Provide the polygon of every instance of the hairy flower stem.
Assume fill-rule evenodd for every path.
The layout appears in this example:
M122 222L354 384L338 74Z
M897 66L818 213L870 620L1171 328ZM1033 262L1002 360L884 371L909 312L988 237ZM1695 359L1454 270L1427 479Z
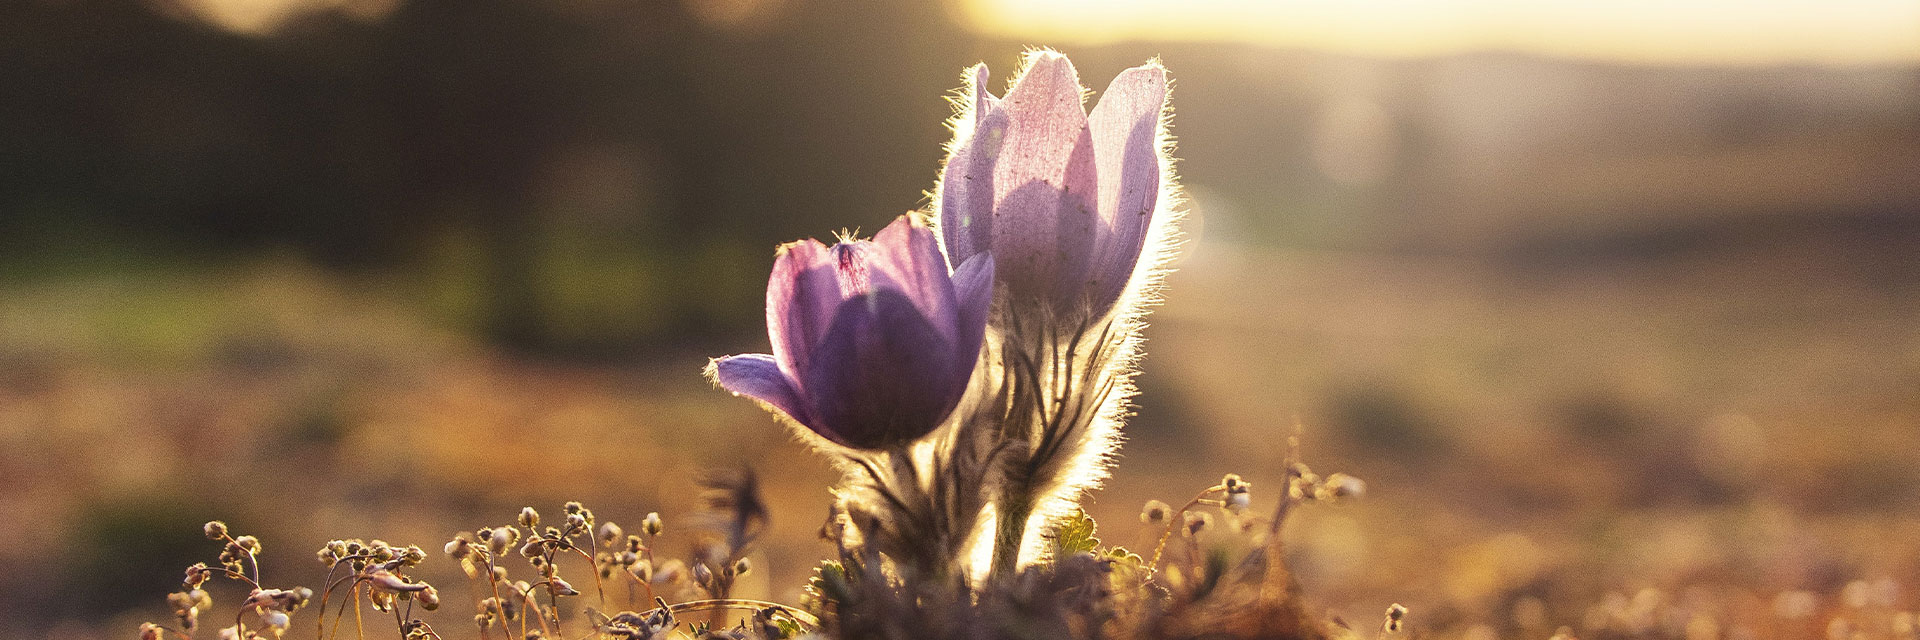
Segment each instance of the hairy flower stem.
M862 527L869 543L922 578L937 582L954 575L977 511L961 504L968 490L947 484L961 478L956 467L934 455L931 469L924 469L915 461L912 446L904 443L878 456L858 455L849 458L860 482L854 483L856 487L878 499L868 507L873 518Z
M999 344L1004 412L996 434L1011 455L999 480L990 582L1010 579L1029 540L1044 533L1050 522L1033 522L1035 513L1057 514L1083 491L1096 487L1105 474L1104 465L1117 446L1116 423L1103 417L1110 409L1108 402L1128 394L1124 373L1111 365L1125 343L1125 325L1111 318L1090 318L1064 325L1055 322L1049 309L1033 313L1043 319L1037 323L1023 319L1022 313L1007 313Z
M997 521L990 577L994 581L1008 580L1014 575L1021 550L1024 545L1027 523L1032 514L1032 503L1029 496L1030 483L1022 483L1002 497L1001 512Z

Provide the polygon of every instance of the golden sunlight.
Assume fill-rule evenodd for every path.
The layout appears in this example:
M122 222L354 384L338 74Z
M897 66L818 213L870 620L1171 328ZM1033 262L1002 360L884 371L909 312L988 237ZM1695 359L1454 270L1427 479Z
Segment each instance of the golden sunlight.
M1920 2L1901 0L1619 0L1604 2L1517 0L1190 0L1176 4L1157 0L965 0L962 13L974 27L986 32L1040 42L1093 44L1131 39L1245 42L1275 46L1317 48L1362 55L1425 56L1480 50L1512 50L1560 56L1654 63L1774 63L1789 62L1872 63L1920 60Z

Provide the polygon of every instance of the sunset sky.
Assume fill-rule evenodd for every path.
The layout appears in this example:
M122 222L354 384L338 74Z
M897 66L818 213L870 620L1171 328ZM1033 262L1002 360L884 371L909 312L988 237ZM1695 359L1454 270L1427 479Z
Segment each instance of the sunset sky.
M977 29L1048 43L1094 43L1133 39L1243 42L1288 47L1324 49L1364 55L1417 56L1480 50L1508 50L1570 57L1653 63L1773 63L1794 62L1867 63L1920 61L1920 0L1614 0L1593 3L1556 0L1184 0L966 0L961 12Z

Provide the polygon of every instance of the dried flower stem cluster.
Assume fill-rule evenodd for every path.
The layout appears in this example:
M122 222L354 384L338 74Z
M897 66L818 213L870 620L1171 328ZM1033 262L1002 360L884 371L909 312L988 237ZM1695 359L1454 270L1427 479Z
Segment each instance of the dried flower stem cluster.
M584 611L591 626L588 637L634 640L663 640L670 637L790 638L822 626L820 620L809 612L780 604L728 597L735 579L753 570L747 555L766 523L766 511L750 473L710 477L706 499L716 534L698 539L693 561L667 560L656 565L654 549L665 528L659 514L649 512L633 535L614 522L598 522L592 511L577 502L566 503L563 521L548 525L532 507L522 509L514 524L482 528L455 536L443 549L476 585L474 628L481 638L558 639L581 637L565 627L569 614ZM324 640L338 638L348 609L354 613L354 637L364 640L368 634L363 608L391 614L402 640L442 640L427 621L413 617L415 605L427 612L440 608L439 589L405 575L429 557L419 546L397 547L380 540L331 540L315 554L328 569L318 607L324 615L335 600L332 618L317 616L314 638ZM213 605L202 586L212 576L223 575L254 587L240 606L233 626L220 630L220 640L280 639L291 627L290 615L313 601L313 592L305 587L285 590L260 588L257 559L259 541L251 536L230 537L224 522L207 523L207 536L227 543L216 568L200 563L188 568L183 590L168 597L179 625L142 624L141 640L193 639L201 613ZM572 557L594 567L594 606L567 604L586 595L561 575L561 562ZM533 581L513 579L507 561L517 554L536 573ZM259 617L257 626L243 622L249 612Z

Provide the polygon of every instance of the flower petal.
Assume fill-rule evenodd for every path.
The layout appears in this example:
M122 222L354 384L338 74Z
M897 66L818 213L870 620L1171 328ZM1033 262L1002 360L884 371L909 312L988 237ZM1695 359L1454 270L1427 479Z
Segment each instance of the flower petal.
M991 307L995 266L992 254L984 253L968 259L953 271L951 278L956 297L958 337L956 357L965 360L977 359ZM972 372L970 368L964 374L970 377Z
M1124 289L1136 266L1160 194L1162 171L1159 154L1160 121L1167 95L1166 70L1155 62L1126 70L1113 80L1088 119L1099 177L1098 208L1103 228L1088 273L1091 300L1097 312L1109 307Z
M970 111L957 125L955 141L942 175L939 198L939 223L950 259L955 266L976 254L991 250L992 211L995 200L993 167L1001 148L1008 121L1006 112L1000 108L999 101L987 90L988 72L986 65L980 64L970 70L968 84Z
M810 421L805 405L790 379L783 373L772 354L745 354L718 358L711 363L709 374L720 386L734 394L747 396L784 413L797 422L808 425Z
M896 288L910 299L923 317L931 319L949 345L957 341L956 326L950 321L955 312L955 290L948 272L947 260L941 253L934 233L913 215L902 215L875 235L864 254L869 278L877 280L875 287Z
M1016 295L1044 297L1071 304L1078 301L1098 222L1095 206L1097 184L1092 142L1076 72L1066 57L1048 50L1032 54L1029 67L1000 103L1008 115L1008 128L994 167L993 183L997 198L991 232L998 276Z
M774 358L788 378L798 381L810 360L813 346L819 343L843 297L832 251L817 241L809 239L789 243L781 247L769 280L766 304L766 319Z
M815 422L808 425L825 438L853 448L877 449L915 440L936 428L956 403L964 387L965 375L957 375L953 348L905 295L889 288L850 298L840 308L801 381Z

